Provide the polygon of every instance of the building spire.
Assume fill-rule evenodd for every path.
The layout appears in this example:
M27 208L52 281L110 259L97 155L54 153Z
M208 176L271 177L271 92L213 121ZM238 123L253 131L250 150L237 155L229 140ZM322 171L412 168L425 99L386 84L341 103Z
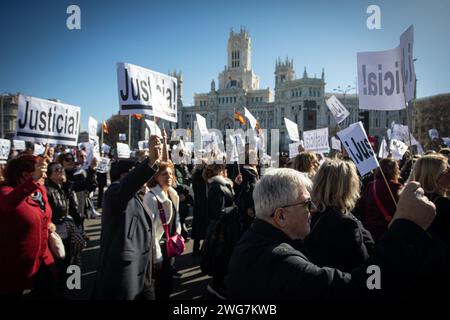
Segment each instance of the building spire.
M306 66L304 67L303 78L307 78L308 77L306 69Z

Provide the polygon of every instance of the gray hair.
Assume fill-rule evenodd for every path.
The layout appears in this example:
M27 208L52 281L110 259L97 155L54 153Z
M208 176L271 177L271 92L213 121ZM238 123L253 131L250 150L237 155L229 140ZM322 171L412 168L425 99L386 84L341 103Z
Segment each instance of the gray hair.
M303 187L310 191L312 184L311 180L301 173L293 169L287 168L282 168L278 169L271 169L266 172L259 182L258 181L253 192L253 196L255 207L255 211L256 217L265 220L269 219L271 214L275 211L275 209L285 205L292 204L299 197L299 190Z

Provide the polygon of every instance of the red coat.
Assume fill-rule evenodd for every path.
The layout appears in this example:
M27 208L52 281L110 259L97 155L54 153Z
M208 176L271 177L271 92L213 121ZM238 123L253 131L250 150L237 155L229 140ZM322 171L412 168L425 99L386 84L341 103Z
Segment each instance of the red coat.
M51 221L51 208L48 202L45 187L41 186L31 178L15 188L8 186L0 186L0 293L9 293L22 291L31 288L33 279L40 267L42 262L46 265L52 265L54 262L52 255L48 247L48 225ZM39 190L42 194L46 210L42 211L38 204L33 201L30 196L35 190Z

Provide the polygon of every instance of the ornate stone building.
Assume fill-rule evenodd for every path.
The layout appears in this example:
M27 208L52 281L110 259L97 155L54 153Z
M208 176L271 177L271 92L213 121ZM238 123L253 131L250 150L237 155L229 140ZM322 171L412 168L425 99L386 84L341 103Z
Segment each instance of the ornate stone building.
M227 64L218 76L218 87L213 79L209 92L194 95L194 106L187 106L180 108L178 127L185 128L194 128L195 114L198 113L205 117L209 128L215 128L223 131L234 128L241 128L240 124L234 121L234 110L243 113L244 106L256 117L264 129L280 128L280 148L284 151L288 150L289 139L284 124L283 118L286 117L298 123L301 135L304 130L308 130L326 126L326 112L327 108L324 101L325 83L323 70L321 78L309 77L305 68L302 77L297 79L295 75L293 60L275 61L275 95L270 88L260 89L259 84L259 77L253 72L251 64L252 44L248 32L242 28L238 34L231 29L227 47Z

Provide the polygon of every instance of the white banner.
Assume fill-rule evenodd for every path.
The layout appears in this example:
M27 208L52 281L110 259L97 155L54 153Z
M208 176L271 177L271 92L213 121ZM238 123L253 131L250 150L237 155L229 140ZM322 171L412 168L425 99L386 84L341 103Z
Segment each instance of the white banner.
M125 159L130 158L130 154L131 152L128 144L121 143L117 142L117 148L118 158L123 158Z
M155 135L160 137L161 138L162 138L162 134L160 129L158 125L153 120L145 119L145 122L148 127L150 131L150 136Z
M391 140L392 139L396 139L402 141L407 145L409 146L410 144L410 139L411 141L411 145L416 145L419 143L418 142L409 131L409 127L405 125L398 124L394 124L392 128ZM409 138L408 136L409 133Z
M142 141L138 141L138 146L139 150L149 150L148 145L148 140L144 140Z
M197 113L196 116L197 124L199 129L202 136L208 134L208 129L206 123L206 119L204 117Z
M317 153L327 153L330 151L328 133L328 128L322 128L320 129L312 130L303 132L303 139L305 151L309 151Z
M410 101L414 99L415 84L415 80L416 80L414 67L413 56L413 27L412 25L400 36L400 46L399 48L401 55L402 66L405 91L406 101Z
M336 137L331 137L332 147L332 149L340 151L342 150L341 148L341 144L340 140L335 138Z
M344 147L356 165L362 177L363 176L372 170L378 167L379 165L374 152L368 139L365 131L361 122L358 122L351 125L347 128L338 132L337 134L344 146Z
M254 130L255 130L256 125L257 121L247 108L244 107L244 116L249 120L251 128Z
M16 137L27 141L67 145L76 147L77 143L80 117L80 109L79 107L37 98L20 95L19 98L17 120L17 126Z
M299 154L299 146L302 146L302 143L300 142L296 142L289 144L289 158L291 159L295 157Z
M89 138L94 140L97 135L97 130L98 122L93 117L89 116L88 121L88 128Z
M300 141L299 133L297 124L287 118L284 118L285 123L288 134L291 140L296 142Z
M147 114L173 122L177 122L177 79L173 77L138 66L127 63L117 63L117 74L119 102L121 108L120 115L137 114Z
M45 147L39 144L34 144L34 148L33 155L39 156L37 155L43 155L45 151Z
M0 163L4 164L8 160L10 152L11 145L11 141L6 139L0 139Z
M26 149L26 145L25 141L19 140L13 140L13 143L15 150L19 151L24 150Z
M403 91L403 86L401 72L400 48L398 47L387 51L369 52L363 52L357 53L357 66L358 78L359 100L359 108L369 110L399 110L405 108L405 99Z
M339 124L343 121L348 117L350 113L349 112L344 106L336 97L336 96L332 95L329 99L325 100L328 107L333 115L337 123Z
M100 173L107 173L109 170L110 159L109 158L101 157L99 162L97 166L97 172Z

